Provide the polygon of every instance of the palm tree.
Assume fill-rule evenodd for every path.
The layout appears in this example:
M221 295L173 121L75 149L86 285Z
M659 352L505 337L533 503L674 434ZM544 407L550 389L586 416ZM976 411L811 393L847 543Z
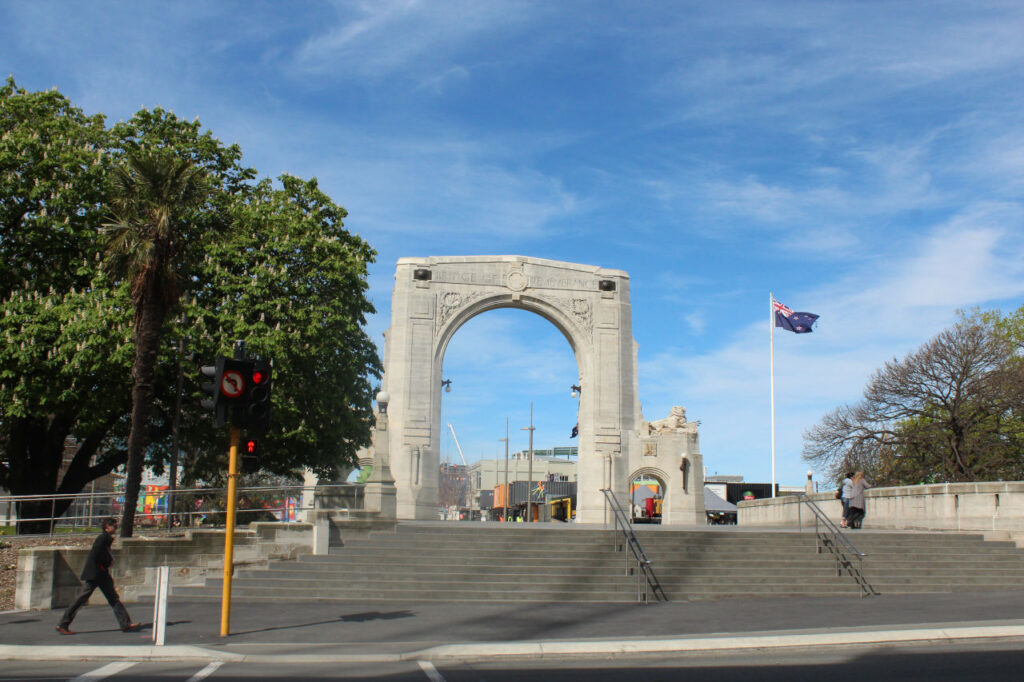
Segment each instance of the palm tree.
M114 278L131 282L130 294L134 309L134 327L135 357L133 367L132 407L130 430L127 445L127 472L121 537L132 537L136 509L155 393L154 374L165 320L179 303L179 276L186 251L178 247L184 239L189 212L204 202L209 192L205 174L186 160L165 152L135 152L129 154L125 164L115 170L108 204L109 222L103 224L108 237L106 267Z

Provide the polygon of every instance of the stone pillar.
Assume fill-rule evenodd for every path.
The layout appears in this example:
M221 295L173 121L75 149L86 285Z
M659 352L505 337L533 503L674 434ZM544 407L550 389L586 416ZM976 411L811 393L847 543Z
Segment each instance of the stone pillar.
M311 469L305 469L303 475L303 490L301 498L301 506L303 510L303 521L310 523L314 523L317 517L317 510L315 509L316 495L316 487L319 481L318 477Z
M366 511L376 513L382 518L393 519L397 518L397 503L395 482L390 469L388 422L387 412L389 397L388 393L383 390L377 394L378 409L376 419L376 426L373 433L373 444L374 454L371 474L365 486L364 507Z

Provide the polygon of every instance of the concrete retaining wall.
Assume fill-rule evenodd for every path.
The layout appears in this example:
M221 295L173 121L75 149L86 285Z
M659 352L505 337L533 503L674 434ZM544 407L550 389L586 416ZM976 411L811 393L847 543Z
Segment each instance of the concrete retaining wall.
M992 482L925 485L869 489L866 493L866 509L865 528L956 531L1024 531L1024 482ZM738 525L747 527L768 526L797 526L801 519L812 524L814 520L804 505L800 505L797 497L788 497L743 501L738 504ZM842 514L840 501L834 498L834 491L809 495L837 523Z
M115 541L112 575L123 601L129 603L154 593L156 568L164 565L171 566L171 585L203 584L207 576L218 577L223 574L224 530L193 530L180 537L138 537ZM51 609L69 605L80 588L79 577L90 547L36 547L20 550L18 562L15 605L19 609ZM234 568L264 565L271 560L294 559L299 555L326 551L328 528L325 520L320 527L307 523L252 523L248 529L235 532ZM89 603L106 603L102 595L97 589Z

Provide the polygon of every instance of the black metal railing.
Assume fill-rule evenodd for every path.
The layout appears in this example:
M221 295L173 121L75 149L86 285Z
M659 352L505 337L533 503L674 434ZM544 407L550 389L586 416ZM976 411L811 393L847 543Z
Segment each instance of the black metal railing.
M612 533L613 543L616 551L624 551L627 546L631 552L626 553L626 575L637 575L637 601L646 604L650 602L650 594L657 601L669 601L654 572L652 563L643 549L622 506L609 488L600 490L605 496L606 506L612 513L615 519L616 532L621 530L621 536L618 532Z
M805 494L800 496L801 508L805 505L812 513L815 519L816 550L820 554L827 550L835 557L837 576L841 576L844 570L858 585L862 591L862 597L878 594L864 577L863 560L867 555L859 550L842 531L814 501ZM802 514L798 518L798 524L802 531Z

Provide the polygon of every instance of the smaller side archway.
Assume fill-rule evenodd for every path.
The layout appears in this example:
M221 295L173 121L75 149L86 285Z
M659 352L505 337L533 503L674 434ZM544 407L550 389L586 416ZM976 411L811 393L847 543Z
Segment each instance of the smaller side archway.
M651 523L658 524L662 523L664 507L666 500L668 476L662 470L652 467L645 467L632 472L629 478L629 497L631 516L634 523Z

